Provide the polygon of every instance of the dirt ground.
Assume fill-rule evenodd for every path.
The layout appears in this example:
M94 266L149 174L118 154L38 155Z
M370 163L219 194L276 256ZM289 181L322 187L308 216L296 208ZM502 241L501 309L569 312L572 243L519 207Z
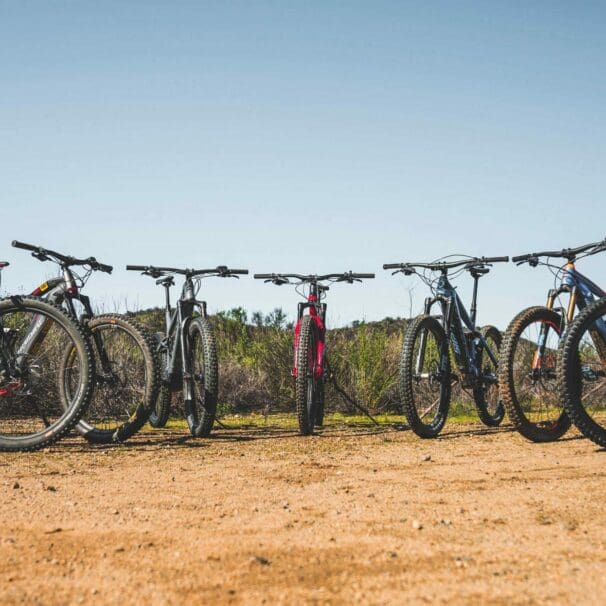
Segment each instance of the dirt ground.
M603 604L606 599L606 453L574 434L557 443L535 446L507 429L485 430L476 425L450 425L438 441L421 441L409 431L338 425L326 428L321 436L303 439L289 429L256 427L217 431L211 440L191 440L180 430L149 431L118 447L91 447L74 437L38 454L0 454L0 605L67 604L393 604L397 603L526 604L550 603Z

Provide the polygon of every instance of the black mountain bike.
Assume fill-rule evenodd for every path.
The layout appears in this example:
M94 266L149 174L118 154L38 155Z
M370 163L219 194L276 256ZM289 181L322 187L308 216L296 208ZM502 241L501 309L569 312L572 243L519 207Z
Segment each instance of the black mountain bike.
M157 366L152 342L146 331L133 320L117 314L95 315L89 297L81 293L92 273L97 271L112 273L113 267L97 261L94 257L80 259L38 246L14 241L13 246L30 252L37 260L54 262L60 267L61 275L43 283L34 290L31 296L38 297L65 309L72 318L78 320L89 340L94 360L94 388L91 401L75 429L89 441L95 443L123 442L144 426L155 403L158 389ZM66 370L61 384L62 396L68 400L74 397L76 385L67 369L72 367L75 349L68 347L63 351L62 368ZM84 272L80 277L75 271L76 266L83 268Z
M350 284L375 277L375 274L355 273L350 272L320 275L280 274L255 274L254 277L277 285L290 284L290 278L297 280L295 289L307 300L298 304L297 322L295 326L294 351L294 362L292 374L295 379L295 403L301 435L311 435L316 427L322 426L324 417L324 385L333 378L325 352L326 318L327 305L322 301L330 287L322 281L337 282L345 282ZM308 284L308 294L298 289ZM304 311L310 310L306 316Z
M592 303L595 299L606 295L602 289L576 269L575 262L583 257L606 251L606 240L557 251L545 251L512 257L518 265L528 263L531 267L546 266L554 275L554 287L549 291L545 306L534 306L521 311L511 322L504 335L499 364L499 388L508 414L515 428L527 439L537 442L546 442L558 439L570 428L571 421L566 412L557 381L557 365L562 336L578 310L582 310ZM569 298L566 307L559 302L562 296Z
M93 386L94 371L92 355L88 340L80 324L59 307L34 297L11 296L0 300L0 450L9 451L35 450L49 445L65 435L78 421L89 404ZM73 389L72 397L66 399L62 385L65 374L69 374ZM64 352L68 350L73 351L68 368L63 367ZM0 270L9 264L0 263Z
M471 257L449 262L443 260L430 263L403 263L385 264L383 269L396 269L393 273L418 274L434 294L425 300L424 313L411 321L405 332L401 355L399 382L399 392L405 415L413 431L422 438L435 438L443 428L449 409L453 384L459 383L463 390L470 389L480 419L487 426L494 427L500 424L504 416L504 408L498 396L497 383L497 359L501 338L500 332L493 325L476 329L478 279L489 272L493 263L509 261L509 257ZM471 312L469 315L450 280L465 271L469 272L474 280ZM431 315L431 309L436 304L440 305L441 315ZM454 269L458 270L449 280L449 271ZM421 275L416 269L425 270Z
M134 265L127 265L126 270L137 271L156 279L156 283L165 288L165 307L166 327L165 332L154 335L160 362L160 392L149 420L153 427L164 427L169 417L173 392L182 391L185 417L191 434L196 437L206 436L210 434L215 420L218 395L218 365L216 345L212 327L207 317L206 302L195 299L203 278L215 276L225 278L248 274L248 270L220 266L213 269L187 269ZM170 307L170 289L174 284L174 274L185 276L181 295L174 309Z

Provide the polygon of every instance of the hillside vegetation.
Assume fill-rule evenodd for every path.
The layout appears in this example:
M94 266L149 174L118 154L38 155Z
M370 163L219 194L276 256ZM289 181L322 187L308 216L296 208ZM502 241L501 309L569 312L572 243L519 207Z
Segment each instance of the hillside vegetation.
M293 327L280 308L265 316L257 312L249 319L243 308L235 308L210 317L217 341L220 367L220 413L258 412L265 413L292 410L294 394L291 372L293 361ZM379 322L355 323L350 327L329 330L327 334L327 351L331 367L341 387L358 402L375 412L397 412L397 370L403 331L406 324L405 320L387 318ZM152 333L164 331L164 311L156 308L130 314ZM345 402L334 389L326 389L326 402L329 409L345 412L353 412L352 407Z

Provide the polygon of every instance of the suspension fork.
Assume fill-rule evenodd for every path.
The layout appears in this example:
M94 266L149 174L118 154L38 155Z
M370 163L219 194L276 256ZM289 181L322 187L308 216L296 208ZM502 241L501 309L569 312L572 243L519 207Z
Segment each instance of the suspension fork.
M427 332L426 330L421 333L418 353L415 362L414 375L420 375L422 369L426 350L427 340ZM424 304L424 315L430 315L431 308L435 301L432 297L426 297Z
M427 346L428 331L424 330L420 336L419 348L415 362L415 375L421 375ZM424 304L424 315L430 315L431 309L435 303L439 301L443 306L443 302L438 298L426 297Z
M88 328L88 323L94 316L89 296L82 295L78 297L84 309L84 313L78 321L82 324L87 327L88 331L92 336L92 340L100 361L101 370L107 375L111 374L111 364L101 335L101 331L93 331ZM73 297L68 295L66 298L66 303L72 316L76 319L76 311L73 304Z
M539 371L542 367L543 359L546 351L548 334L551 327L546 321L541 324L538 339L538 344L537 349L533 357L532 366L532 371ZM570 289L570 296L569 303L565 318L562 318L562 323L571 323L574 314L577 292L576 286ZM550 310L554 309L556 297L560 294L560 290L551 289L548 294L546 308ZM562 331L563 325L558 328Z
M194 396L193 393L193 374L189 362L190 345L187 336L191 318L187 317L183 318L180 302L179 305L179 316L178 320L179 324L180 344L180 351L182 366L183 395L184 401L192 401Z

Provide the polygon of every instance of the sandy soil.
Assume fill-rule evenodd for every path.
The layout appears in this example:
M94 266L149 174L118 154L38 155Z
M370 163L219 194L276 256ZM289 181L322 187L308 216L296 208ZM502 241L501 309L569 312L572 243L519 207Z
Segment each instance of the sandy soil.
M327 428L321 436L305 439L284 428L221 430L211 440L189 440L182 431L170 430L145 433L122 447L91 447L74 437L48 450L28 455L0 454L0 605L19 604L267 604L424 603L473 604L604 603L606 596L606 453L574 435L552 445L533 445L506 429L484 430L474 425L451 425L438 441L421 441L408 431L339 426Z

